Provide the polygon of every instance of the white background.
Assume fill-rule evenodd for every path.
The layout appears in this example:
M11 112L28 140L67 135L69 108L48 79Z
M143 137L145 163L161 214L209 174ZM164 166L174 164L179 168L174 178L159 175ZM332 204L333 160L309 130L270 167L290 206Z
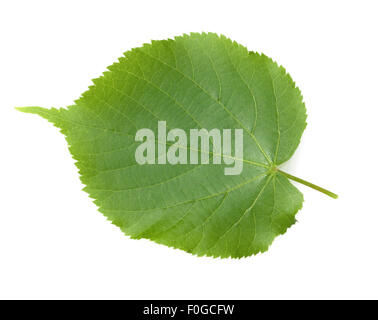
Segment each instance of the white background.
M378 1L163 1L4 1L0 3L0 189L0 298L43 298L186 299L343 298L378 298L377 120L378 116L377 88L378 60ZM263 52L285 66L302 91L308 111L308 123L300 147L286 168L291 173L330 189L341 196L337 201L304 186L299 186L305 197L304 207L297 216L298 222L283 236L277 238L267 253L240 260L201 258L145 240L131 240L101 215L82 189L74 162L69 153L64 138L55 127L38 117L14 111L15 106L63 107L72 104L91 83L90 79L97 77L125 51L154 39L162 39L194 31L210 31L224 34L254 51Z

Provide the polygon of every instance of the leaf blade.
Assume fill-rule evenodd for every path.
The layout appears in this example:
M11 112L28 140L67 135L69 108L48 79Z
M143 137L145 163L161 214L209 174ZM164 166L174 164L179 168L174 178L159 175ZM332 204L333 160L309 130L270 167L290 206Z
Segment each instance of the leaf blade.
M283 176L272 170L279 164L289 159L297 146L305 126L305 108L299 91L284 69L265 56L250 52L244 47L224 37L213 34L190 34L166 41L157 41L129 51L101 77L94 80L94 85L67 109L47 109L32 107L21 111L38 114L58 126L65 135L86 191L106 217L133 238L145 238L195 254L217 257L242 257L266 251L275 237L284 232L295 222L295 215L302 205L303 195ZM218 129L239 128L244 129L244 172L238 176L224 176L223 166L210 165L150 166L137 166L133 157L136 144L132 139L139 128L156 129L157 120L166 120L169 128L181 128L187 131L193 128Z

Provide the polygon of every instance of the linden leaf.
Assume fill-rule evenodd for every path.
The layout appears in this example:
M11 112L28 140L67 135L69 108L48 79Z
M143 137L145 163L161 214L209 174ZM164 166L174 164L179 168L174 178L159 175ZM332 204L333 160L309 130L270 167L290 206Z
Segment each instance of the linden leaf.
M333 197L337 195L279 170L277 166L290 159L297 147L306 124L305 107L299 90L285 70L266 56L252 52L223 36L203 33L184 35L171 40L155 41L127 52L100 77L80 99L66 109L46 109L38 107L18 108L22 111L38 114L59 127L65 136L86 191L106 217L132 238L145 238L201 256L226 257L242 257L266 251L276 236L284 233L295 221L295 215L302 206L303 195L289 182L289 178L314 188ZM238 132L242 135L242 157L238 157L236 150L232 153L220 149L216 136L208 136L210 146L202 145L198 150L185 143L193 129L218 130L224 134L228 132ZM146 149L149 159L146 164L138 164L136 153L142 142L135 138L143 127L156 134L152 139L157 145ZM186 135L170 154L182 156L176 165L167 161L166 151L175 144L168 142L164 132L157 133L163 124L166 131L177 128ZM210 161L192 163L189 154L193 152L200 157L206 154ZM239 173L225 174L230 165L239 166Z

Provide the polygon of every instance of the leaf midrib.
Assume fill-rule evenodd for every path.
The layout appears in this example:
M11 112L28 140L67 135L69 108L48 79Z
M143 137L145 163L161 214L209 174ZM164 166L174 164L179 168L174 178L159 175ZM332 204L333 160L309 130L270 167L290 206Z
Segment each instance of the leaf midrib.
M113 130L108 128L104 128L96 126L91 126L84 123L73 121L62 117L57 115L53 115L64 122L70 123L78 127L82 127L101 131L106 132L129 136L134 138L135 136L129 133L122 131ZM194 149L187 146L185 147L181 145L177 145L179 148L205 153L217 156L220 156L232 159L253 165L266 168L271 168L267 165L262 163L252 161L242 158L242 159L230 156L223 154L218 154L211 151L207 152L200 149ZM87 155L97 155L105 153L109 153L119 151L124 148L117 148L119 149L96 153L84 153ZM171 144L166 141L166 145L171 146L177 142ZM154 140L159 143L164 144L155 138ZM84 141L90 141L89 139Z

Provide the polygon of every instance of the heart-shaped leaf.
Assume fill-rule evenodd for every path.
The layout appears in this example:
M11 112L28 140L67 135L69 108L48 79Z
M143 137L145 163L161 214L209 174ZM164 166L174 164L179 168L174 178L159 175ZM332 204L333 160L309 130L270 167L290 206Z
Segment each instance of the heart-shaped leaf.
M105 216L131 238L145 238L195 254L219 257L242 257L266 251L276 236L285 232L295 221L295 215L302 205L303 195L288 181L288 177L335 197L332 193L279 170L277 166L290 159L297 147L306 124L305 107L299 90L285 70L267 57L253 52L223 36L202 33L181 36L171 40L155 41L127 52L100 77L80 99L66 109L45 109L37 107L18 108L22 111L38 114L56 125L65 136L87 192ZM197 149L194 139L197 132Z

